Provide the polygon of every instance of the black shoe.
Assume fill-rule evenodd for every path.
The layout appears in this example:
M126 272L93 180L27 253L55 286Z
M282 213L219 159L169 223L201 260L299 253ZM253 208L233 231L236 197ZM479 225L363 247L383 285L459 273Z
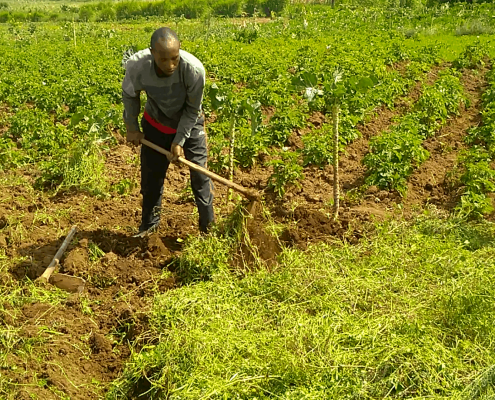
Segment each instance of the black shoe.
M144 238L149 236L158 231L159 227L159 223L158 223L148 228L149 229L139 231L139 232L131 237L135 238Z

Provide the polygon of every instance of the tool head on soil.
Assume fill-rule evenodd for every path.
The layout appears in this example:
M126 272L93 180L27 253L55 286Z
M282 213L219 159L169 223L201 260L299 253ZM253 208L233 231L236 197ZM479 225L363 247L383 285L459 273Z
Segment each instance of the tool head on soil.
M84 290L86 281L82 278L72 276L65 274L58 273L51 276L48 282L54 286L58 288L66 291L72 293L82 293Z
M237 240L237 248L235 258L235 265L240 273L263 267L271 268L276 262L277 257L282 249L281 245L277 236L270 233L269 229L266 229L266 224L270 218L268 210L264 209L264 204L260 201L250 201L244 207L240 207L241 213L241 217L238 223Z
M77 231L77 227L73 226L69 233L47 268L41 276L36 281L43 284L49 283L61 289L74 293L81 293L84 289L86 281L81 278L59 273L52 275L59 265L60 264L60 260L71 241Z
M252 216L254 218L256 217L259 211L260 207L260 198L256 198L258 199L250 199L249 203L246 205L245 210L247 211L248 215Z

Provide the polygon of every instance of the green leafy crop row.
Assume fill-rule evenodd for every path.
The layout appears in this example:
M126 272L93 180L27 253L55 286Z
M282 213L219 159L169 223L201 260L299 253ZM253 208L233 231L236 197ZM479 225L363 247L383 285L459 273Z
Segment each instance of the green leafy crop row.
M487 75L489 86L484 93L482 97L483 104L482 117L482 124L470 130L464 141L473 146L459 157L458 163L461 170L459 179L464 188L460 201L457 207L457 209L461 215L477 218L494 211L492 199L489 194L495 192L495 171L492 167L495 155L495 70L491 70Z
M428 152L422 145L423 140L433 135L441 126L445 124L449 116L457 114L461 103L466 101L463 92L463 88L456 73L451 70L445 70L434 85L425 87L422 95L416 103L412 112L404 115L390 131L372 139L370 145L370 153L366 155L363 161L368 171L367 184L377 186L381 188L396 190L404 196L407 190L407 180L415 168L425 161L429 156Z

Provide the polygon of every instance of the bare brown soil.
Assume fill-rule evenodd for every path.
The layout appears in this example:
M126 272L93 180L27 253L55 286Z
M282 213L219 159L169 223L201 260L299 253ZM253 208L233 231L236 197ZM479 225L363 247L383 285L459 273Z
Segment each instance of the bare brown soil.
M33 280L40 276L55 254L72 224L78 224L79 230L61 262L60 272L84 278L87 282L85 293L71 295L64 303L53 307L44 303L25 304L20 312L14 309L0 318L0 326L7 323L10 329L19 329L19 335L25 340L31 338L44 344L27 362L10 355L7 363L18 368L2 370L2 378L19 388L16 398L29 399L32 394L44 399L59 399L54 390L76 399L101 399L103 392L96 390L95 381L104 388L122 371L123 363L130 354L129 341L138 346L147 342L140 335L146 331L153 295L177 286L174 275L162 272L181 248L181 240L197 232L192 202L179 192L187 182L187 171L172 167L164 197L167 207L160 232L146 239L133 238L140 216L140 199L137 187L127 198L118 196L108 199L97 199L82 193L67 193L51 197L32 190L29 185L15 183L4 186L0 198L0 246L14 262L8 274L1 277L3 283ZM123 176L132 177L138 173L138 167L130 161L136 152L125 146L118 146L107 154L107 173L110 183L117 183ZM95 245L106 254L100 258L93 256ZM20 178L30 180L29 171L24 171ZM172 189L178 182L182 183L178 191ZM39 386L40 379L47 383Z
M20 309L0 313L0 325L16 330L23 339L42 340L42 352L25 359L9 356L7 364L18 369L1 369L2 378L18 385L17 398L23 400L35 395L43 399L57 399L56 390L75 400L100 399L107 386L122 370L129 353L129 342L138 347L147 342L145 334L154 293L167 291L181 284L172 272L167 272L170 261L180 253L183 241L190 235L197 235L197 217L193 200L186 190L188 170L173 165L169 171L164 191L162 222L159 232L146 239L131 238L140 220L140 194L137 186L129 195L98 199L81 192L71 192L50 197L30 188L34 177L32 171L17 171L17 177L4 175L0 177L7 180L0 193L0 247L13 262L9 274L0 276L4 285L14 282L26 282L40 276L49 263L72 225L77 223L79 231L62 260L60 272L81 277L88 281L85 293L71 295L61 305L53 306L42 303L26 304ZM303 249L318 241L344 241L355 243L373 227L373 221L409 215L431 203L450 211L457 201L458 192L447 184L447 176L454 166L459 151L464 148L463 137L468 129L479 122L480 96L486 85L484 72L465 71L462 79L472 103L453 119L434 137L425 142L431 158L412 175L406 198L373 187L362 189L365 173L361 160L369 150L369 139L389 128L396 117L406 112L420 94L420 84L413 87L407 99L399 99L394 109L380 108L369 122L359 128L363 137L348 146L340 164L342 189L345 195L339 219L335 222L332 217L333 178L331 166L323 168L309 167L304 169L305 178L300 187L292 187L282 200L265 191L264 207L269 210L276 223L283 223L285 228L279 239L265 231L262 213L246 225L250 244L241 243L235 263L246 269L255 268L253 254L257 254L268 267L274 264L283 244ZM117 134L120 145L105 153L107 176L110 183L116 183L124 177L138 179L137 151L123 144L123 138ZM247 187L264 191L272 169L261 163L248 171L236 170L235 181ZM231 211L225 204L226 189L217 184L215 191L215 206L218 218L225 216ZM325 116L315 112L307 129L315 129L324 122ZM99 258L94 255L95 245L106 254ZM427 80L431 82L439 71L435 68ZM104 390L96 390L95 381L99 382ZM273 110L268 110L266 118L273 114ZM40 378L45 381L46 385L39 385ZM10 310L6 303L2 309Z

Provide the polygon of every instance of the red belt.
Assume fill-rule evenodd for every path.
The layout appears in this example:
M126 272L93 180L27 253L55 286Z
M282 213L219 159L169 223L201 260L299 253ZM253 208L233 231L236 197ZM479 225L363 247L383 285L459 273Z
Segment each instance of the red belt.
M177 130L167 126L161 124L155 120L145 111L144 112L144 118L155 128L161 132L167 134L174 134L178 131Z

